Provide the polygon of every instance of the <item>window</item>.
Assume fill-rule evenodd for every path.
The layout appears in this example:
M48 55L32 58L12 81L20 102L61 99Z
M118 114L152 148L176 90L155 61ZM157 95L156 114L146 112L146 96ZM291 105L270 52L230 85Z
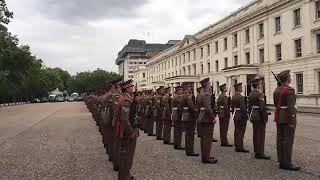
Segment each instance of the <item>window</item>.
M264 63L264 48L260 48L259 51L259 58L260 64Z
M188 75L191 75L191 68L192 67L188 66Z
M187 54L188 58L187 56L188 59L188 62L190 62L190 51L188 51Z
M317 53L320 53L320 34L318 34L316 35L316 39L317 45L316 43L317 47Z
M210 55L210 45L207 45L207 57L211 56Z
M275 33L277 33L281 32L281 18L280 17L281 16L275 18Z
M203 47L201 47L200 50L200 57L203 58Z
M193 67L193 74L196 75L196 64L194 64Z
M316 1L315 3L316 13L316 19L320 19L320 1Z
M228 68L228 58L224 58L225 68Z
M133 75L129 75L129 76L127 77L131 79L135 77Z
M259 25L259 37L260 39L264 38L264 25L265 24L261 23Z
M279 45L276 45L276 59L277 61L281 61L282 59L282 54L281 50L282 52L281 48L281 44L277 44Z
M217 40L215 43L215 53L218 53L219 49L219 44Z
M194 48L193 53L193 59L195 62L196 58L196 50Z
M132 71L128 71L128 73L135 73Z
M208 62L207 65L208 73L210 73L210 62Z
M185 54L182 54L183 64L185 64Z
M237 66L238 64L238 55L234 55L234 66Z
M175 59L175 65L177 68L178 61L177 60L177 56Z
M245 31L245 42L248 43L250 42L250 31L251 30L247 29Z
M184 66L183 69L183 75L186 75L186 70Z
M294 13L294 27L297 27L301 25L301 12L300 8L295 10L294 9L293 15Z
M203 74L204 73L203 64L201 64L201 74Z
M143 78L145 78L145 73L141 74L143 75Z
M226 38L224 38L224 50L227 50L228 48L228 39Z
M219 61L217 59L215 63L216 72L220 71L219 70Z
M296 73L296 78L297 88L297 92L298 94L302 94L303 92L303 74L302 73L298 73L297 75Z
M249 64L250 64L250 52L246 52L245 55L246 59L246 63Z
M298 39L294 41L295 47L296 57L301 57L302 55L302 46L301 39Z
M233 47L237 47L238 45L238 35L236 32L233 36Z

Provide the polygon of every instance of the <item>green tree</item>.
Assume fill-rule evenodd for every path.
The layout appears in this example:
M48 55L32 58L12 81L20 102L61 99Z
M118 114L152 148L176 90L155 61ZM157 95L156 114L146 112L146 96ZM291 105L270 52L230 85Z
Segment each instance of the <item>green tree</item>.
M3 23L8 24L13 17L13 13L8 10L7 5L5 1L6 0L0 0L0 24Z

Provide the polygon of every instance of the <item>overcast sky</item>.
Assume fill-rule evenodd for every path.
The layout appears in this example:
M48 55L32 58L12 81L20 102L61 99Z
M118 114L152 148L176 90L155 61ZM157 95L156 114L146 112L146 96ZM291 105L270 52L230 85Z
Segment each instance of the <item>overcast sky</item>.
M144 39L149 43L165 43L171 39L181 39L187 34L193 34L229 14L252 0L151 0L39 0L6 0L10 10L14 12L14 19L9 25L9 31L18 36L22 43L30 45L33 53L39 58L43 60L45 65L51 67L59 67L68 71L72 74L83 71L92 70L99 68L110 71L117 71L117 67L115 61L117 54L128 41L130 39Z

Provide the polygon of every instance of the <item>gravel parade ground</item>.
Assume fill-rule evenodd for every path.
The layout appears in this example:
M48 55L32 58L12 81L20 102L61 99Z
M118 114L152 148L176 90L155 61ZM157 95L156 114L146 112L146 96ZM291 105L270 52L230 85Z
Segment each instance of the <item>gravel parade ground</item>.
M8 179L12 180L23 179L82 179L86 180L93 179L113 180L117 179L117 173L113 171L102 144L101 136L88 110L83 102L30 104L0 108L0 179ZM266 154L272 157L272 161L262 160L256 160L253 153L252 136L252 124L248 123L245 140L245 147L250 150L250 154L237 153L231 147L221 147L219 141L212 144L212 153L218 160L218 164L202 164L200 157L187 157L184 151L174 150L172 146L164 145L162 141L158 141L141 132L138 140L132 173L137 180L187 180L192 179L196 180L219 179L227 180L231 179L238 180L242 179L246 180L269 179L309 179L320 179L320 115L304 114L299 114L293 155L293 161L296 165L301 166L302 170L298 172L285 171L278 168L276 153L276 129L271 115L267 126L266 143ZM233 144L233 122L230 121L229 134L229 141ZM200 153L199 139L195 137L195 152ZM214 138L219 139L219 128L217 123L214 130Z

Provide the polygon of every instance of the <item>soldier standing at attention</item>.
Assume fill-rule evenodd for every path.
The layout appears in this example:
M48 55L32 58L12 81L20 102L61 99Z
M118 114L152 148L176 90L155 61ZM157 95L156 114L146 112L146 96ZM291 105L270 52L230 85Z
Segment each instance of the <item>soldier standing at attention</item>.
M211 98L212 94L210 86L209 78L207 78L200 81L202 88L202 89L199 96L198 105L200 110L198 119L199 125L200 123L201 138L200 142L201 146L201 154L202 162L204 163L208 163L213 164L217 163L217 159L214 159L216 158L210 156L212 140L213 138L213 132L215 121L215 115L213 110L211 106Z
M262 78L260 78L256 77L252 82L251 81L253 90L250 94L249 97L248 105L249 115L249 120L253 125L253 141L255 156L256 159L262 159L271 160L270 156L266 156L264 152L265 142L265 138L266 124L268 120L268 115L266 103L264 97L264 95L261 90L261 82Z
M162 138L163 133L163 129L162 112L162 105L161 103L163 95L163 86L162 86L158 88L157 93L154 100L154 117L156 124L156 139L159 140L163 140L163 136Z
M195 101L198 112L199 113L200 112L199 105L199 96L202 89L202 87L200 87L195 90L197 90L197 94L196 99ZM197 121L196 125L197 131L197 135L200 139L201 136L200 125L198 121Z
M292 152L294 140L295 131L297 122L296 115L297 111L296 106L296 97L295 90L291 87L289 85L291 82L290 70L286 70L278 74L277 79L281 82L281 86L276 88L273 95L274 99L274 104L276 109L275 112L275 117L274 119L277 124L277 144L278 160L280 163L279 168L281 169L295 171L299 171L301 167L294 166L292 162Z
M114 83L115 90L112 96L112 100L113 104L112 109L113 114L112 119L112 143L111 141L112 147L112 157L113 169L114 171L118 171L119 169L119 152L120 142L119 138L115 135L116 133L116 115L115 111L118 104L119 99L122 94L122 91L120 85L122 82L122 80Z
M170 95L171 89L170 87L164 89L164 95L162 99L162 103L161 103L163 107L162 118L164 124L164 128L163 133L164 144L168 144L170 145L174 144L170 142L171 140L171 125L172 127L171 118L171 99Z
M250 151L245 149L244 148L243 141L246 129L248 117L245 101L244 97L241 95L242 89L242 83L237 83L239 84L234 85L235 91L235 95L232 97L231 104L233 114L232 115L232 119L234 122L235 129L234 132L234 137L235 151L238 152L248 153Z
M154 95L153 91L149 91L149 94L146 99L147 101L147 105L145 115L146 119L145 117L146 124L145 122L145 130L148 134L148 136L155 136L153 132L154 123L153 112L153 105Z
M182 114L182 119L180 120L184 123L185 135L185 143L186 155L189 156L197 156L200 154L194 153L194 140L195 130L197 110L193 100L192 93L191 83L185 82L187 83L183 83L183 87L184 89L182 97L182 109L183 107Z
M218 97L217 104L218 108L219 124L220 130L220 134L221 146L226 147L232 147L233 145L229 143L227 135L228 135L228 131L230 119L230 106L228 102L228 98L226 94L227 93L227 89L226 84L223 84L219 86L221 93Z
M173 97L172 102L172 121L174 125L174 149L180 150L184 150L185 149L181 147L182 136L183 128L183 124L181 120L182 112L182 98L183 88L182 86L178 86L175 88L176 92Z
M134 153L135 153L136 143L137 138L139 135L139 130L134 125L134 116L135 112L132 112L131 106L133 98L134 86L132 83L132 79L121 84L121 88L124 94L119 98L118 104L115 111L116 115L116 135L120 141L120 146L119 167L118 180L129 180L134 178L130 173L130 169L132 168Z

